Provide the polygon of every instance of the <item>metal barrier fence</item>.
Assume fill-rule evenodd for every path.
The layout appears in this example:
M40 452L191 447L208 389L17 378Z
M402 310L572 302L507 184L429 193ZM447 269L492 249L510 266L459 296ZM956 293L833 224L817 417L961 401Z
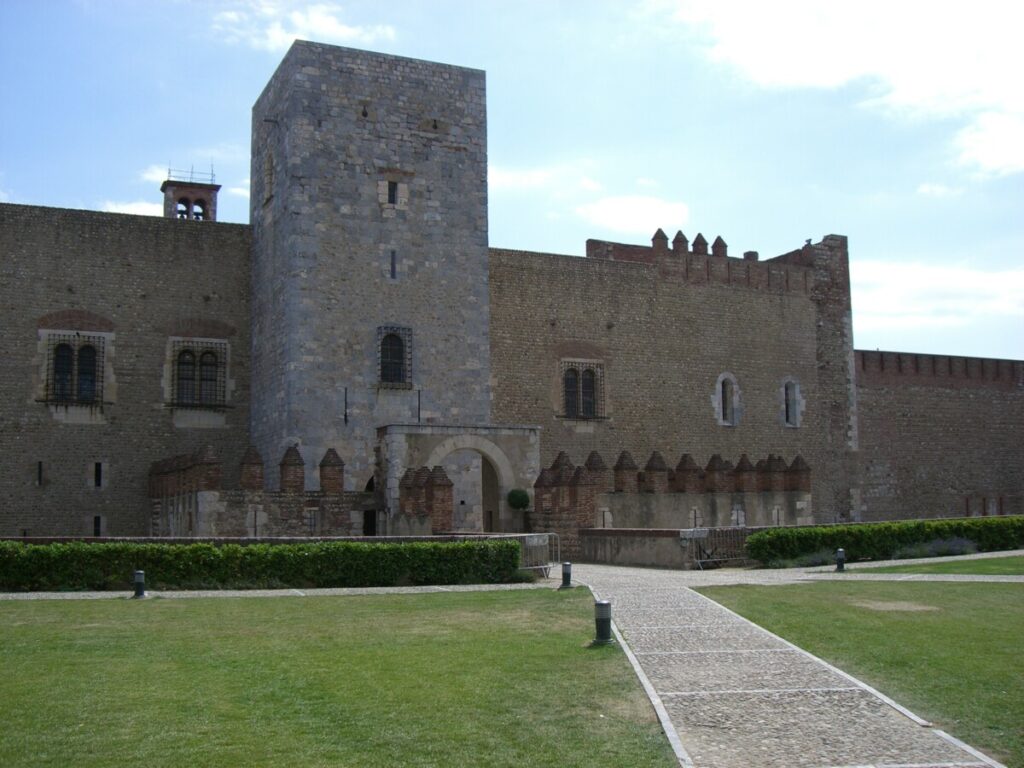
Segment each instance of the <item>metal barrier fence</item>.
M520 542L521 550L520 568L526 570L539 570L545 578L549 575L552 564L560 562L560 541L558 535L553 533L531 533L529 534L511 534L503 536L503 538L514 538Z

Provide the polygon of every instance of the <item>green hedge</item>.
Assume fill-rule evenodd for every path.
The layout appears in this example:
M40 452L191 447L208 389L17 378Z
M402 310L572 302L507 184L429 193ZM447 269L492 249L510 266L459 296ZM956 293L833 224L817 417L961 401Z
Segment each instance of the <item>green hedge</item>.
M0 590L130 589L134 570L145 570L147 588L358 587L509 582L515 580L520 560L520 544L508 539L455 542L366 543L358 542L328 542L285 544L163 544L122 542L102 543L61 543L38 545L10 541L0 542Z
M775 528L755 533L747 538L746 547L749 556L766 564L778 561L790 560L822 551L832 551L843 547L848 561L889 559L902 549L941 540L964 539L974 543L978 551L994 551L1024 548L1024 517L1007 517L893 522L788 528Z

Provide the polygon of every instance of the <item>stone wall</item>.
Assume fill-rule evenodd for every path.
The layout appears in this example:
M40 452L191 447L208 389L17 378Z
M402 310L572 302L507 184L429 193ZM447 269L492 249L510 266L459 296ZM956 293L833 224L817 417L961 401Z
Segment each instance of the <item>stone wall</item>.
M194 450L199 443L208 443L234 467L247 444L249 388L249 291L244 276L249 270L249 229L244 226L16 205L0 205L0 328L3 334L3 364L0 368L0 452L5 458L0 480L0 534L14 535L92 534L97 528L104 535L135 535L148 533L146 467L159 457ZM223 408L172 408L175 340L213 340L223 352ZM87 343L99 350L94 398L85 404L74 395L61 401L53 393L53 352L58 342L76 349Z
M349 458L349 487L362 491L373 476L377 427L388 424L486 424L490 417L485 78L481 71L299 41L288 52L253 109L252 172L254 389L253 440L260 452L273 456L295 442L306 461L313 461L331 444ZM400 335L406 355L402 381L382 382L379 351L383 334Z
M193 454L185 454L154 462L149 473L149 491L152 512L149 535L157 537L187 538L224 537L292 537L355 536L363 533L365 515L378 515L372 493L343 491L344 464L332 448L326 453L319 466L319 490L305 491L305 465L294 446L285 451L278 468L278 491L265 491L262 461L253 447L247 451L237 472L240 487L226 488L223 482L224 466L211 447L206 446ZM411 536L430 533L429 525L414 522L404 527Z
M858 392L863 462L863 492L861 518L865 521L925 517L951 517L1024 513L1024 362L1003 360L866 351L857 351Z
M649 248L588 241L588 258L491 249L491 281L493 418L510 423L538 424L542 427L541 462L547 464L562 450L581 457L595 450L609 457L624 448L637 456L653 448L667 455L681 445L694 455L803 455L812 466L830 468L815 478L815 516L821 523L850 517L853 491L856 487L856 407L853 383L848 271L845 237L828 236L822 242L765 262L727 257L722 242L717 256L677 240L671 249L659 229ZM593 418L570 418L563 403L563 375L569 364L598 371L597 408ZM726 378L735 384L735 417L730 424L721 418L721 386ZM786 424L784 394L787 381L799 386L794 424Z

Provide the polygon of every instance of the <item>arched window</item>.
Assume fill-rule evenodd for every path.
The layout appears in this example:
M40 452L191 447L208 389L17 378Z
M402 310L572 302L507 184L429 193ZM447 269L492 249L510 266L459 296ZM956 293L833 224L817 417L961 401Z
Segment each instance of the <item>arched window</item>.
M68 344L57 344L54 350L53 371L53 398L58 401L68 401L72 399L73 361L73 348Z
M207 216L207 206L205 201L200 199L193 202L191 210L192 212L192 219L198 221L206 220Z
M596 416L596 376L594 370L588 368L583 371L581 378L581 413L584 418L592 418Z
M721 421L727 424L732 424L734 419L733 383L728 379L724 379L721 383L721 396L720 400L721 410Z
M78 370L76 400L81 403L90 403L94 401L96 395L97 361L97 353L95 347L86 344L78 349Z
M405 383L405 346L403 340L398 334L388 333L381 339L380 356L380 381L386 383Z
M186 198L182 198L178 200L176 210L176 217L179 219L189 219L191 208L191 202Z
M572 367L565 371L563 382L564 398L564 414L566 418L577 418L579 414L579 374L577 370Z
M800 426L804 402L801 396L799 383L788 376L783 382L781 390L781 417L783 426L796 427Z
M200 358L200 378L199 401L204 404L214 404L218 402L217 391L217 379L218 365L217 356L213 352L207 351L202 354Z
M196 402L196 360L193 352L186 350L177 355L177 381L176 402L184 404Z
M786 382L784 390L784 395L785 423L790 426L796 426L796 386L794 382Z

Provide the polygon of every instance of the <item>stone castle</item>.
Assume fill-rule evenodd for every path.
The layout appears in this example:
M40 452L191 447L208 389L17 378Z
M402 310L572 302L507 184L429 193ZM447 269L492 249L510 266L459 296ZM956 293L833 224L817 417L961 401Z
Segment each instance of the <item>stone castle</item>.
M0 310L4 365L0 369L0 536L107 535L373 535L449 531L560 530L572 526L686 528L1024 513L1024 362L855 350L852 335L847 239L834 234L772 258L730 256L725 239L655 232L649 246L588 240L585 258L489 248L485 76L481 71L298 41L285 57L253 108L250 225L216 223L216 184L171 176L164 184L165 218L0 204ZM531 492L531 512L510 509L505 497L515 487Z

